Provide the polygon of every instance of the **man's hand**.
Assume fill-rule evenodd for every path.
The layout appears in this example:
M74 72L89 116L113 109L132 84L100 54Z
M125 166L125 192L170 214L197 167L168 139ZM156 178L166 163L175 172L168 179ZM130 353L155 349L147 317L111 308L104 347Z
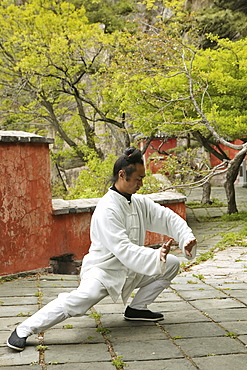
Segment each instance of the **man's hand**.
M192 257L192 256L191 252L193 247L194 247L197 242L197 240L195 239L193 239L189 241L184 247L185 253L188 257Z
M171 240L168 240L168 242L162 244L162 245L160 249L160 260L165 263L166 262L166 258L168 254L170 251L170 247L172 243L173 239L169 239Z

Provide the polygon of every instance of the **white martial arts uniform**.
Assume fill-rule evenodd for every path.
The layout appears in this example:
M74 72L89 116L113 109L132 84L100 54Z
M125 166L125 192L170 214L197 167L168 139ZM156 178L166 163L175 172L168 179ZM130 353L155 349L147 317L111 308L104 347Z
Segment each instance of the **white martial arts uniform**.
M195 238L191 230L183 219L168 208L161 206L145 196L137 194L132 195L130 204L125 197L111 189L99 201L91 220L91 245L88 253L83 260L81 272L81 282L78 288L69 293L62 293L55 299L17 327L17 334L21 337L26 336L43 331L69 317L84 315L87 310L109 294L115 303L121 293L124 304L135 288L140 288L129 306L136 309L147 309L147 305L153 302L160 292L169 286L172 279L177 275L179 268L179 260L174 256L168 253L166 263L160 261L160 250L143 246L145 238L146 230L167 235L177 241L186 258L190 259L195 257L196 251L196 245L192 250L192 257L188 257L184 251L184 246L191 240Z

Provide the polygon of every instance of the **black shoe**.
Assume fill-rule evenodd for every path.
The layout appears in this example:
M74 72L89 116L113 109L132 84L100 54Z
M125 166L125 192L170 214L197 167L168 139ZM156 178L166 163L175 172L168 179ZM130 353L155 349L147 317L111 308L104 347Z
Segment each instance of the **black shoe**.
M125 311L124 318L127 320L133 320L140 321L138 320L145 321L158 321L164 319L164 318L163 314L157 312L153 312L149 310L140 310L134 309L128 306Z
M15 329L7 341L8 348L9 347L18 351L21 351L25 349L26 343L26 337L20 338L17 334Z

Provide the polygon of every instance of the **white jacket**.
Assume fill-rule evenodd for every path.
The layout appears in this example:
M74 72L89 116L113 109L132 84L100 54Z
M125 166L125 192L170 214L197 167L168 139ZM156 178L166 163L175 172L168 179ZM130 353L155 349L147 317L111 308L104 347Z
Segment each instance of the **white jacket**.
M84 256L81 273L81 278L85 279L94 277L103 283L113 300L116 301L121 292L125 304L129 296L144 275L148 275L163 274L166 267L165 263L160 261L160 249L154 249L143 246L145 238L146 231L150 231L166 235L179 242L179 246L187 259L195 258L196 250L195 246L192 251L192 257L188 257L183 250L186 243L195 238L191 230L183 219L171 210L154 202L146 196L136 194L132 195L130 205L125 197L113 190L110 189L99 201L92 217L90 230L91 244L88 255Z

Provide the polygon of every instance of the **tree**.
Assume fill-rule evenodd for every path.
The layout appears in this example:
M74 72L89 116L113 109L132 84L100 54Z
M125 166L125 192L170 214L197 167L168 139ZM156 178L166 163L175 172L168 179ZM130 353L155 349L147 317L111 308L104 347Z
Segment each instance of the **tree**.
M136 25L133 21L128 21L129 15L136 11L137 5L135 0L96 0L92 1L84 0L70 0L75 6L79 7L84 6L86 10L86 14L90 23L98 23L103 24L106 33L111 33L117 30L121 30L126 28L129 30L135 29Z
M190 133L199 143L228 166L225 185L229 213L237 212L235 197L234 184L241 164L247 152L247 146L244 142L247 129L247 97L246 93L247 69L247 39L243 39L236 42L211 36L211 42L217 43L217 48L204 50L198 49L200 42L192 31L182 38L182 27L175 17L173 22L160 23L155 27L150 25L149 32L132 35L124 34L118 48L118 53L112 63L111 84L114 88L115 94L110 96L112 104L116 104L128 116L128 120L133 126L135 131L150 137L160 131L169 135ZM234 158L230 159L227 153L221 149L220 143L238 151ZM232 139L243 139L243 144L239 145L232 144Z
M119 116L115 119L108 118L107 112L101 109L101 98L97 81L97 74L100 70L105 68L108 56L106 47L110 42L110 35L106 35L99 24L89 24L83 7L76 9L74 5L66 2L42 0L32 0L20 6L0 4L0 24L1 28L0 43L0 84L2 124L3 128L16 127L25 122L24 128L28 125L42 133L46 133L48 128L52 127L62 140L60 141L62 148L64 141L78 155L84 160L91 150L103 159L103 153L96 137L97 122L102 122L111 127L111 133L121 130L124 142L123 146L129 143L129 137L125 127L125 121Z

